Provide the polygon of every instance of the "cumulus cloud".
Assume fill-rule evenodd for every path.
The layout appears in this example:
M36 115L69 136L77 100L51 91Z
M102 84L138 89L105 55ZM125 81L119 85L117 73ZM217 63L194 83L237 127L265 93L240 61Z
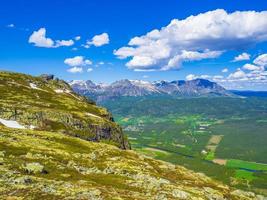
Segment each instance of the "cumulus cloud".
M239 55L234 58L233 62L243 61L246 60L250 60L250 57L251 55L247 53L243 53Z
M267 54L261 54L263 55L259 55L253 62L253 64L248 63L243 66L242 69L244 70L242 70L239 68L234 72L230 74L227 78L230 81L247 81L253 83L267 83L267 74L265 66L267 65Z
M242 68L246 70L253 71L257 70L261 70L261 67L251 64L247 64L249 63L245 64Z
M67 70L68 72L73 73L82 73L83 71L83 67L86 67L92 65L92 61L88 59L86 59L82 56L76 56L72 58L68 58L64 60L64 62L65 64L70 66L71 68Z
M72 46L74 43L74 41L72 40L58 40L57 39L56 44L54 47L68 46Z
M228 72L228 68L224 68L223 70L222 68L222 73L227 73Z
M198 75L190 74L185 78L188 80L192 80L198 78L203 78L208 79L212 81L218 82L228 89L233 89L252 88L266 88L267 84L266 57L267 54L262 54L257 57L253 62L253 64L249 63L243 65L242 69L238 68L227 76L223 76L217 75L213 76L209 75Z
M177 55L172 58L169 60L167 65L162 68L162 70L167 70L171 69L178 68L180 67L182 62L191 61L196 61L204 59L213 58L219 57L222 53L222 51L212 51L206 50L203 52L191 51L187 51L183 50L180 55Z
M239 68L234 72L232 73L227 77L230 79L238 79L239 80L245 78L246 76L245 72L243 71Z
M109 35L107 33L103 33L99 35L95 35L92 39L87 41L85 45L82 45L86 48L88 48L92 45L93 45L97 47L103 46L104 45L109 44Z
M8 24L7 27L10 28L15 28L15 25L13 24Z
M68 72L73 73L82 73L83 72L83 68L81 67L75 67L77 66L73 67L67 70Z
M263 54L259 56L252 62L255 64L263 67L267 67L267 54Z
M159 30L155 29L142 36L132 38L129 42L127 46L122 47L114 51L114 54L120 59L130 58L126 65L131 69L144 71L177 69L184 61L194 61L198 60L218 57L225 51L229 50L242 49L254 44L265 41L267 41L267 11L258 12L252 11L248 11L229 13L221 9L211 11L194 16L191 16L183 20L173 19L167 27L163 27Z
M29 39L29 43L33 43L35 46L39 47L43 47L50 48L54 47L54 42L51 38L47 38L46 35L46 30L45 28L41 28L37 31L34 31L30 37Z
M74 42L73 40L58 40L54 41L53 39L47 37L46 34L46 30L45 28L41 28L37 31L34 31L31 36L30 36L28 41L29 43L33 43L36 47L55 48L63 46L71 46L75 43Z
M73 67L76 66L83 66L92 65L92 61L88 59L86 59L82 56L76 56L72 58L68 58L64 60L64 63L68 65Z
M88 67L87 72L92 72L93 70L93 68L89 68Z
M76 36L74 39L77 41L79 41L81 38L81 36Z
M190 80L188 81L196 79L199 77L193 74L190 74L186 76L186 80Z

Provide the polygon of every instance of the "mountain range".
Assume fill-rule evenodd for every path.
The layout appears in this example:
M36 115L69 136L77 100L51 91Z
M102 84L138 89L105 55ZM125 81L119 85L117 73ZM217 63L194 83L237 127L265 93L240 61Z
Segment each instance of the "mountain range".
M117 97L126 96L136 96L159 95L169 95L181 97L211 97L224 96L230 97L235 95L218 84L205 79L198 79L186 81L185 80L167 81L158 81L152 82L140 80L132 80L124 79L108 84L99 84L95 83L90 80L87 81L75 80L68 82L76 93L90 97L99 102L106 100L113 99Z

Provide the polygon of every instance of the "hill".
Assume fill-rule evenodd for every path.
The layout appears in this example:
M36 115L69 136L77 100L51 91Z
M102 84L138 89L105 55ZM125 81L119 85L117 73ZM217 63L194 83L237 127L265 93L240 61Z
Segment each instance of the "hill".
M123 136L121 129L113 120L111 114L105 109L97 106L92 102L81 96L75 94L69 85L64 81L56 79L51 75L44 75L40 77L34 77L16 73L0 72L0 91L1 95L0 104L0 118L16 121L26 128L31 128L37 130L44 130L48 131L59 132L70 135L93 141L101 141L115 144L122 148L129 148L129 145L127 141Z

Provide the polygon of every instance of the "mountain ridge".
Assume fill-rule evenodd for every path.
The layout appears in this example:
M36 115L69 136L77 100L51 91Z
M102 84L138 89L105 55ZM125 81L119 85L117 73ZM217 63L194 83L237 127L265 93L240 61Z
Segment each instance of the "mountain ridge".
M105 100L111 99L122 96L136 96L159 95L169 95L181 97L192 97L215 96L213 97L222 96L233 97L235 95L218 84L205 79L196 79L187 81L183 80L167 81L154 81L152 82L140 80L133 80L123 79L114 82L110 84L96 84L90 80L86 81L70 81L69 83L75 92L82 95L88 96L92 98L98 102Z

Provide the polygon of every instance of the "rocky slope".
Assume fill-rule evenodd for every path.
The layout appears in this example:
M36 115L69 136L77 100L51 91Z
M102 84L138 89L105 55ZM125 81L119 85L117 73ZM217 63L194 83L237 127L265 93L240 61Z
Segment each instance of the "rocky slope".
M15 121L25 127L37 130L42 130L58 132L82 138L83 139L93 141L100 141L114 144L124 149L129 148L129 144L123 135L120 127L115 123L113 121L111 114L107 112L107 110L99 107L85 98L75 94L67 83L61 80L56 79L52 76L47 75L39 77L34 77L16 73L0 72L0 92L1 96L0 101L0 119Z
M100 84L96 84L91 81L70 81L69 83L76 93L88 96L94 99L98 102L105 100L113 99L117 97L126 96L136 96L159 95L169 95L181 97L196 97L227 96L234 96L232 93L226 90L221 86L216 83L203 79L197 79L189 81L170 81L172 82L165 81L151 82L136 80L129 80L125 79L123 80L117 81L109 85Z
M60 199L113 200L178 200L182 199L191 200L248 200L252 199L257 200L264 200L263 196L252 193L234 189L224 185L209 178L202 174L195 173L182 167L174 165L142 156L130 150L122 150L112 145L87 141L60 133L33 130L13 129L0 126L0 199Z

